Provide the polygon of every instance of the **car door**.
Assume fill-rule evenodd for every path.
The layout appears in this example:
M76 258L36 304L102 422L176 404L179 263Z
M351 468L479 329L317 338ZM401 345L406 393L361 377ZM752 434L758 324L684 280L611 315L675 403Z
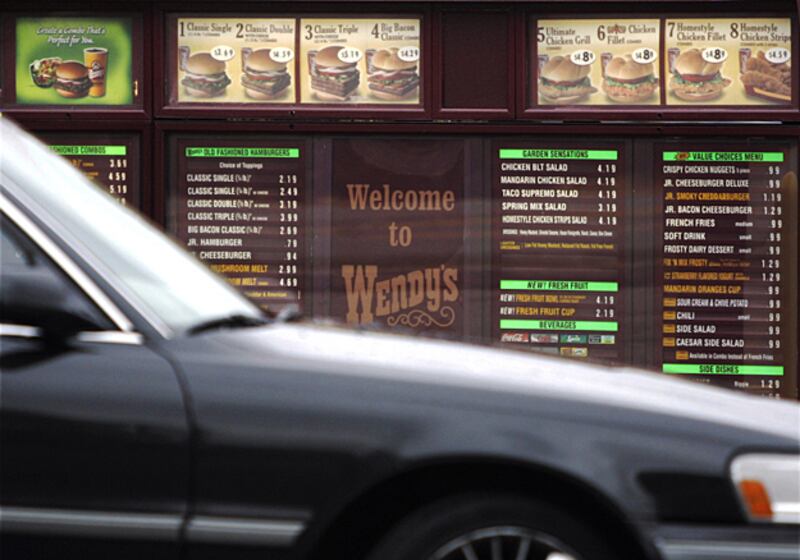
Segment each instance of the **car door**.
M107 312L112 300L96 301L97 289L86 274L76 278L76 264L20 211L4 203L0 277L3 290L16 290L15 300L5 292L0 317L0 555L4 560L43 558L178 558L180 533L185 517L189 488L189 427L176 371L136 331L133 322L122 329ZM69 335L40 328L43 315L78 318L88 330ZM30 295L23 292L26 287L46 286L29 318L15 306ZM50 305L59 305L63 310L53 314Z

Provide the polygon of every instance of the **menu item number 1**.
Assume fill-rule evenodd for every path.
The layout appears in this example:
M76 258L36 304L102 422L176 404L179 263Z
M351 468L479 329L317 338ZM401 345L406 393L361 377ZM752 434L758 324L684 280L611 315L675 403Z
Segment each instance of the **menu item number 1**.
M667 19L665 45L667 52L664 71L671 75L668 86L667 104L688 104L750 105L790 104L792 100L791 23L790 18L706 19Z
M178 55L176 85L178 101L182 103L212 102L217 103L295 103L294 77L295 19L217 18L177 18Z
M660 103L657 61L659 52L660 24L658 20L576 20L539 20L537 30L537 58L530 74L536 79L540 104L578 105L641 105Z

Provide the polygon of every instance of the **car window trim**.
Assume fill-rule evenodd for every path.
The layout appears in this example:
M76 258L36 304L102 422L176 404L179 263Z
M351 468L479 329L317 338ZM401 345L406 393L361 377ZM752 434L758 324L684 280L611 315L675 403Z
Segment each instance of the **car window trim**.
M113 281L102 263L95 257L82 248L81 243L71 236L69 232L59 228L57 223L48 222L47 215L44 211L37 217L45 222L52 231L57 232L63 242L67 245L104 280L115 287L115 292L129 305L135 310L144 321L164 339L172 338L175 334L171 328L163 322L160 318L138 302L137 298L131 295L124 286L116 285ZM8 189L18 204L31 211L31 206L35 208L40 206L25 195L24 191L15 182L4 176L4 184L0 184L0 188ZM0 198L4 194L0 192Z
M85 295L122 332L134 332L134 325L128 318L79 266L41 230L38 226L19 209L0 191L0 211L24 233L37 247L45 253L66 276L72 280Z
M138 332L113 331L83 331L78 333L75 337L79 342L109 344L138 345L143 345L144 341L144 337ZM42 337L42 330L37 327L25 325L6 323L0 323L0 337L19 338L33 339Z

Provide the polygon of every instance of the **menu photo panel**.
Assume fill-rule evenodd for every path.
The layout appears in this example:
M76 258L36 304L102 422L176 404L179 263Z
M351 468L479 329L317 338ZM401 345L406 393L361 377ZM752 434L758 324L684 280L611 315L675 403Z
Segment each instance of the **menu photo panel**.
M660 20L656 18L629 19L619 18L598 19L538 20L535 24L537 56L529 60L528 92L538 91L538 99L532 99L532 104L545 106L594 105L611 106L660 105Z
M784 143L721 142L711 145L689 141L657 145L655 186L661 200L660 238L656 284L662 372L770 396L797 397L797 216L797 150Z
M378 18L304 18L300 20L300 70L301 104L376 105L422 105L422 45L421 40L422 18L399 16Z
M117 16L57 17L18 17L15 22L16 45L15 62L15 97L17 105L90 106L124 106L135 105L139 92L139 84L134 75L134 20L130 17Z
M549 354L617 363L625 361L626 313L626 200L628 191L624 143L587 142L580 145L555 140L548 142L496 141L492 143L492 339Z
M396 331L455 338L463 338L468 318L464 316L465 300L465 165L466 141L451 139L412 139L342 138L333 140L333 166L331 199L330 316L349 325L370 325Z
M172 137L173 173L169 190L170 204L169 227L186 248L220 274L266 312L278 312L287 305L297 305L302 310L306 304L304 285L306 262L306 205L310 200L306 166L309 157L306 140L212 135L181 135Z
M170 77L170 102L184 104L210 103L221 104L294 104L296 100L295 51L296 18L212 17L179 17L172 20L176 42L174 71Z
M793 94L791 18L683 18L667 19L665 23L665 56L663 61L664 73L668 77L666 83L666 105L704 105L769 106L792 105Z

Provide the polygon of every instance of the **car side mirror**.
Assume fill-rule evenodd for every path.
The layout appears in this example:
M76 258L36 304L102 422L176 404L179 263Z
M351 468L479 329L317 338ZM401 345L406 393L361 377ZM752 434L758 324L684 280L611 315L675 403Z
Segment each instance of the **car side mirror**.
M39 329L43 337L49 339L66 339L81 331L102 329L87 314L82 312L80 305L75 305L73 291L67 281L58 277L50 270L42 266L32 266L4 265L0 287L0 322L35 327Z

